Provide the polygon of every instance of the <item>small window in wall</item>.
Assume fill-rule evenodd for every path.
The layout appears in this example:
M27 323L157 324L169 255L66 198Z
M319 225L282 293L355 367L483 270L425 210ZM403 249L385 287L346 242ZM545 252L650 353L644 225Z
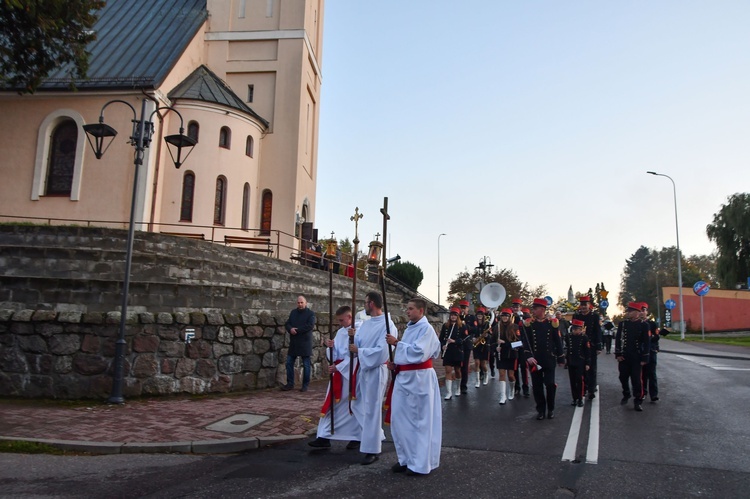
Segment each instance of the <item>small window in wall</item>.
M243 189L242 212L242 218L241 227L244 231L249 229L249 217L250 195L250 187L249 183L245 183Z
M65 120L57 125L52 133L49 154L49 162L47 172L45 195L59 195L70 196L72 187L74 170L76 159L76 147L78 136L78 129L74 120Z
M220 135L219 146L223 148L229 149L231 145L231 130L227 127L222 127L220 131Z
M264 190L262 197L261 222L260 231L261 235L270 235L271 228L272 214L272 192L268 190Z
M199 137L199 124L195 121L190 121L188 124L187 133L188 137L192 138L196 143L198 143Z
M254 140L252 136L248 136L246 140L246 155L252 158L254 155Z
M226 178L222 176L218 176L216 183L215 197L214 214L214 224L219 225L224 225L225 221L226 193Z
M253 102L254 92L254 84L249 84L248 87L248 96L247 101L248 103L252 103Z
M189 171L184 174L183 181L181 201L180 222L192 222L192 218L194 199L195 175Z

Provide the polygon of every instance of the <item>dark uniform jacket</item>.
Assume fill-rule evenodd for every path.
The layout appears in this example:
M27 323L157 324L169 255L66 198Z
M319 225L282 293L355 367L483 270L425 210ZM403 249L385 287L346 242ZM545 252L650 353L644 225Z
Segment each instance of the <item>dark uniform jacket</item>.
M312 334L315 324L315 315L313 311L308 308L302 310L296 309L292 310L285 326L287 332L296 327L298 331L296 335L290 335L290 339L288 355L294 357L299 356L304 357L308 357L312 355Z
M500 351L498 355L500 360L513 360L518 358L518 351L512 347L510 342L502 336L503 335L498 334L498 338L504 340L504 343L500 347ZM511 322L505 327L512 328L516 331L516 335L518 335L518 326L517 326ZM502 331L504 326L500 322L498 325L499 330Z
M650 333L650 352L655 353L659 352L659 345L660 333L659 329L654 321L649 320L644 323L648 324Z
M588 338L585 334L570 334L565 337L566 351L566 360L568 366L581 367L590 366L591 362L592 350L590 342Z
M640 358L640 362L648 362L649 358L650 344L650 333L648 324L640 320L634 321L625 320L619 323L615 339L615 356L629 358L627 359Z
M564 361L564 356L562 339L558 329L553 327L549 320L545 319L541 321L532 320L531 325L527 327L521 324L521 337L527 357L534 357L542 367L547 369L554 368L556 364L562 364Z
M588 337L592 347L599 351L603 350L603 341L599 314L592 311L586 314L582 314L580 313L574 314L573 319L583 321L585 324L585 333Z
M469 334L465 325L460 326L447 323L442 326L439 338L441 345L445 346L449 338L454 339L455 343L449 343L442 357L447 361L454 362L459 362L463 361L463 355L464 347L463 340Z
M468 357L472 351L473 345L471 332L472 328L476 326L476 320L475 316L470 314L466 314L465 316L461 316L462 321L466 327L463 333L466 335L463 337L464 343L464 356Z
M475 321L473 326L470 326L470 330L472 338L473 344L477 346L473 347L480 350L489 349L489 345L491 340L491 333L489 324L486 319L481 325L478 321ZM483 345L479 342L484 337L485 344Z

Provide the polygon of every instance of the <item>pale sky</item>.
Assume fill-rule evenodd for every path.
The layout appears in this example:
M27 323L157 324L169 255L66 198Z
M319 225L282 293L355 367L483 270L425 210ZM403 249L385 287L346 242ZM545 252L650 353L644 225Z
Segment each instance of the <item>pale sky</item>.
M418 291L437 302L438 238L440 233L440 302L445 306L449 282L462 270L472 271L484 255L498 268L511 268L532 287L544 283L553 299L604 282L616 303L624 261L642 245L659 248L676 244L672 183L668 179L645 174L648 169L669 175L676 181L681 251L686 255L711 253L714 248L704 230L729 194L748 191L750 182L750 1L583 1L329 0L325 1L323 71L315 226L322 237L353 238L354 224L349 219L357 205L364 216L359 225L363 247L382 229L381 208L384 196L390 197L389 253L419 265L426 276Z

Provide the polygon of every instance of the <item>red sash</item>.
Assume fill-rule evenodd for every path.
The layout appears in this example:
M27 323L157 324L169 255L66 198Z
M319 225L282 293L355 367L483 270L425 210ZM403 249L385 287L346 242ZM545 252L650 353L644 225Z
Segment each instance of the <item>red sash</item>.
M434 367L431 358L426 361L418 364L396 365L396 370L393 372L390 385L388 389L384 406L386 413L384 419L385 424L391 425L391 408L392 396L395 383L395 379L397 374L402 371L409 371L427 369Z
M325 416L332 407L334 398L337 403L341 399L343 384L343 377L337 369L333 374L332 380L325 400L321 410L321 417ZM340 364L344 359L339 359L334 362L335 365Z

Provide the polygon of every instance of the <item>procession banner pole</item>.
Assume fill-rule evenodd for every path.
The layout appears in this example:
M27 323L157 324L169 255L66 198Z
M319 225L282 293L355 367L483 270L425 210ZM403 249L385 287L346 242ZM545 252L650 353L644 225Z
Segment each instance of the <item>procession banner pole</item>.
M334 341L333 332L333 279L333 262L330 256L332 241L330 241L327 253L329 272L329 340ZM331 398L331 435L335 435L335 426L334 422L335 404L336 403L334 391L334 374L333 372L330 373L329 390ZM333 366L335 361L334 356L334 348L332 342L330 349L330 362L329 366Z
M356 288L357 282L358 248L359 241L358 236L358 222L364 215L358 212L358 207L355 207L355 214L349 219L355 222L355 236L353 242L353 261L354 269L352 295L352 326L355 324L354 319L356 316ZM356 397L356 385L354 381L354 353L350 351L349 378L349 382L350 384L348 408L350 414L353 414L351 405L352 399ZM354 337L349 335L349 345L354 345Z

